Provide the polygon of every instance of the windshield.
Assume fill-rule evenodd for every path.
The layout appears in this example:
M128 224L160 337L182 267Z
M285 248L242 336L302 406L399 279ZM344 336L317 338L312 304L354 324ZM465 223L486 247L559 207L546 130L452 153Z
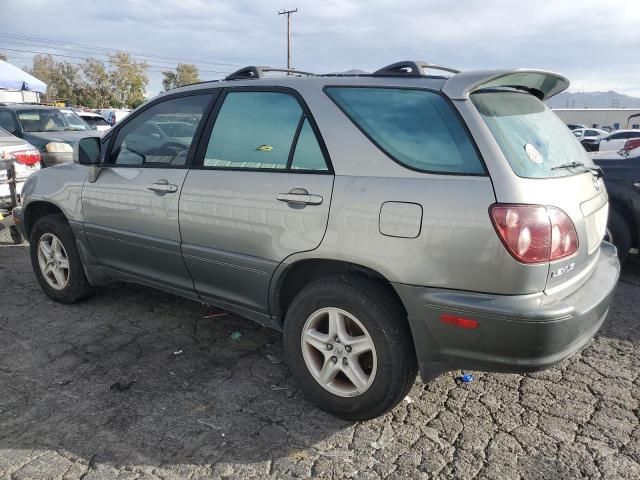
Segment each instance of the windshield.
M583 173L584 169L577 166L573 168L555 168L563 165L580 163L590 167L594 166L584 148L556 114L534 96L519 92L495 90L471 94L471 99L487 125L516 175L529 178L543 178L564 176L574 174Z
M76 114L70 110L46 109L35 109L31 110L20 110L16 112L25 132L41 132L64 131L83 131L92 129Z

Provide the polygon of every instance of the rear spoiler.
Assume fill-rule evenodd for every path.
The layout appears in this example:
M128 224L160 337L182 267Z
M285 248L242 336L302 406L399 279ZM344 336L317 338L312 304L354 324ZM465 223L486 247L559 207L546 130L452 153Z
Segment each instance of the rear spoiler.
M459 73L449 78L445 83L442 89L443 93L453 100L463 100L468 99L470 94L479 90L504 87L524 90L536 96L541 100L545 100L567 89L570 83L567 78L555 73L541 70L525 69L518 69L514 70L499 70L471 71Z

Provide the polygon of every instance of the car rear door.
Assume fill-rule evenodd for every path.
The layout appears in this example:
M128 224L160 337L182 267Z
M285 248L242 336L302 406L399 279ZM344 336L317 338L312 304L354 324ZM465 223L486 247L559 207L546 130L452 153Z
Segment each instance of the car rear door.
M82 203L86 232L89 244L99 263L121 277L133 276L155 286L193 292L193 284L182 259L180 248L180 231L178 221L178 202L189 164L192 160L203 120L217 93L211 91L170 96L153 103L118 126L114 132L97 180L85 182L82 195ZM154 124L161 120L182 120L198 125L191 138L186 138L180 143L155 134ZM144 143L140 138L148 133Z
M280 262L293 253L314 249L320 244L327 226L333 183L333 173L317 127L303 101L293 90L278 88L227 88L203 134L195 167L187 174L180 201L180 221L183 256L198 293L207 300L233 304L263 314L268 314L268 289L272 274Z

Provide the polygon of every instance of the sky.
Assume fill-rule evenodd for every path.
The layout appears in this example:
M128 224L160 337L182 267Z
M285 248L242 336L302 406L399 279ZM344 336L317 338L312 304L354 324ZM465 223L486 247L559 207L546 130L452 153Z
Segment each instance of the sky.
M400 60L422 60L463 70L525 67L552 70L567 76L572 82L571 91L614 91L640 97L640 0L540 0L525 3L514 0L365 0L116 0L0 0L0 50L17 66L31 65L32 52L46 52L69 56L56 59L80 63L87 55L104 60L110 48L136 52L136 58L150 63L148 93L154 95L161 90L161 70L175 67L177 62L198 64L201 79L217 79L244 65L286 66L286 17L277 15L279 9L299 9L291 18L292 66L298 69L321 73L358 69L370 71ZM79 43L75 46L50 41Z

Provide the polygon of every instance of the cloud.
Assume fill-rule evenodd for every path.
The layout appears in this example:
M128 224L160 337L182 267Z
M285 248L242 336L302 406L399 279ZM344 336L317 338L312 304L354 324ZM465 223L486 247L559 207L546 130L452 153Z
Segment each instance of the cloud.
M640 96L640 64L635 53L640 50L640 37L637 33L640 17L637 0L620 0L612 4L603 4L601 0L573 0L522 3L508 0L458 0L454 2L435 0L382 1L328 0L296 0L290 4L268 0L207 1L203 0L132 0L127 2L22 0L3 5L4 32L36 36L178 58L187 61L197 61L204 78L217 78L234 69L233 65L264 64L282 67L286 62L286 20L276 12L281 8L298 7L299 12L292 16L292 56L294 66L304 70L323 72L357 68L369 71L401 59L419 59L463 69L533 67L557 71L572 79L572 90L609 89ZM152 65L150 91L156 93L160 88L160 68L171 65L172 60L147 58ZM0 38L0 52L4 47L28 49L24 46L10 45Z

